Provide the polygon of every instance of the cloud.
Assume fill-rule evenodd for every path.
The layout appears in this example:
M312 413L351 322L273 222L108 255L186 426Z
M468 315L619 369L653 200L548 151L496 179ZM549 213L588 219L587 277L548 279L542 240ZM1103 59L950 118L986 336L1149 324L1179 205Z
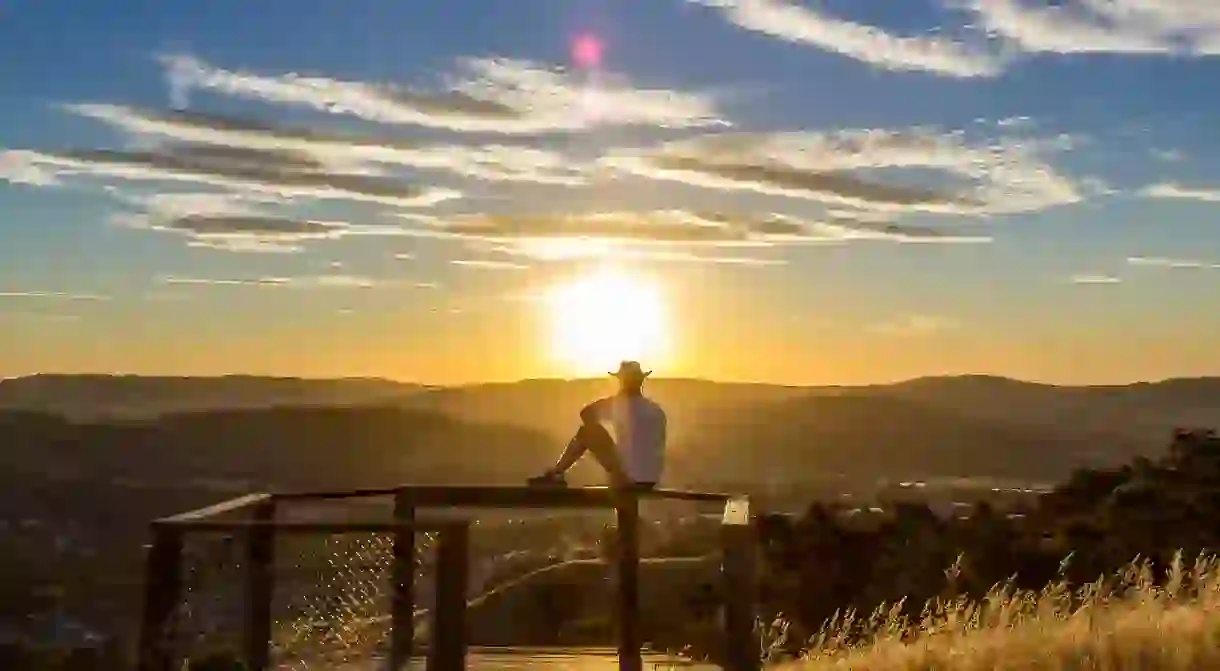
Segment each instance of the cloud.
M1189 187L1167 182L1146 186L1139 192L1148 198L1186 200L1192 200L1204 202L1220 202L1220 188L1199 188Z
M1045 0L964 0L965 8L972 13L981 28L1012 43L1025 52L1069 54L1092 53L1163 54L1204 56L1220 53L1220 4L1203 0L1064 0L1048 7Z
M618 242L598 241L561 241L536 239L520 241L512 244L489 247L489 251L541 261L570 261L592 259L602 259L618 261L631 261L742 266L767 266L786 265L787 260L752 256L727 256L653 247L638 247Z
M110 297L93 294L87 294L47 291L0 291L0 299L56 299L74 301L108 301Z
M791 42L810 45L856 59L887 70L908 71L926 71L948 76L964 78L998 75L1006 62L996 51L983 44L971 45L948 37L934 36L911 37L894 35L880 28L832 17L812 7L798 5L788 0L687 0L720 10L726 19L740 27Z
M988 242L988 237L961 235L938 228L907 226L891 223L841 218L807 219L781 214L736 214L673 209L664 210L567 213L532 215L472 215L438 218L426 229L417 229L419 235L504 243L534 242L545 243L582 243L589 242L728 247L763 247L794 244L833 243L869 240L895 242Z
M305 168L286 159L282 153L247 152L228 153L171 149L167 151L118 151L104 150L67 152L58 154L31 152L33 164L40 168L54 171L57 178L74 175L131 181L158 182L182 182L260 194L264 197L350 201L401 207L426 207L457 197L459 193L450 189L413 186L402 181L361 174L333 173Z
M337 238L350 233L353 227L345 222L305 220L271 214L257 198L251 199L238 194L210 193L160 193L151 195L122 197L125 203L142 211L135 213L122 213L111 218L114 222L129 228L171 233L185 237L190 246L238 252L289 253L303 251L303 243Z
M554 152L529 147L498 144L483 145L425 144L388 137L372 137L326 133L309 129L284 127L225 116L178 111L160 112L106 104L77 104L64 106L68 111L105 122L128 133L166 137L179 142L194 143L222 157L224 152L235 152L230 158L277 156L297 162L296 169L366 169L369 164L447 171L458 175L493 181L517 181L578 186L584 182L581 166Z
M1075 54L1098 53L1197 56L1220 55L1220 4L1206 0L974 0L942 0L945 7L965 19L959 25L938 29L934 35L898 36L881 27L848 21L791 0L686 0L692 3L716 8L728 21L746 29L847 56L888 70L919 71L960 78L999 76L1020 54Z
M495 270L524 270L529 268L529 266L510 262L487 260L463 260L451 260L450 264L464 267Z
M157 278L157 282L168 285L253 287L280 288L368 288L387 285L388 283L367 277L347 275L321 275L319 276L287 277L264 277L244 279L224 278L207 278L164 276Z
M37 160L40 155L36 152L17 150L0 150L0 180L15 184L45 187L59 184L54 171L39 165Z
M996 122L996 125L1002 128L1032 128L1035 124L1033 120L1027 116L1014 116L1001 119Z
M405 229L395 226L357 225L343 221L332 221L300 218L278 214L266 205L283 203L262 200L260 194L206 193L160 193L138 196L119 196L123 203L136 211L112 215L113 223L129 228L175 234L185 237L190 246L238 252L288 253L302 251L307 243L360 235L403 235Z
M168 285L205 286L247 286L274 287L285 286L289 280L285 278L270 277L251 279L224 279L164 276L157 279L160 283Z
M1070 283L1084 285L1102 285L1117 284L1121 283L1121 279L1115 276L1096 274L1078 274L1069 278Z
M446 77L447 90L424 91L413 88L291 73L273 75L223 69L187 55L170 55L160 59L183 89L204 89L231 96L267 102L302 106L325 112L345 115L385 124L413 125L462 132L483 132L513 134L580 130L601 125L647 125L671 128L705 127L726 124L709 96L664 89L644 89L610 77L591 83L578 73L515 59L468 58L458 62L457 72Z
M948 330L957 328L961 326L954 320L943 317L928 315L913 314L901 316L891 321L874 325L870 330L888 335L902 337L924 337Z
M1196 260L1161 257L1154 257L1134 256L1127 259L1129 265L1178 269L1220 269L1220 264L1214 264Z
M1169 162L1180 162L1186 159L1186 153L1180 150L1170 149L1157 149L1152 151L1153 157L1160 161Z
M967 145L960 133L941 134L918 130L856 130L827 133L791 132L768 134L732 133L707 135L642 150L620 150L599 160L605 168L652 179L668 180L708 189L743 191L817 201L832 206L892 213L919 212L955 215L980 215L1035 211L1082 201L1081 186L1042 160L1038 154L1049 148L1062 148L1062 142L1013 144L1002 142L984 146ZM915 169L938 171L949 183L936 188L890 183L852 173L910 170Z

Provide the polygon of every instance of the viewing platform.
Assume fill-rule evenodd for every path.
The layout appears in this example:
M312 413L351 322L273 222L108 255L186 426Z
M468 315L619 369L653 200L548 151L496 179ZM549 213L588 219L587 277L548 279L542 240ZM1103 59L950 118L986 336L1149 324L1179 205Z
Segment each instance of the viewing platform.
M723 637L718 663L730 671L754 671L762 665L756 621L757 586L754 523L748 498L726 494L667 489L617 489L602 487L448 486L406 486L335 491L257 493L154 521L147 562L139 657L139 671L178 671L186 655L185 623L230 643L250 671L278 669L404 669L423 661L433 671L456 671L476 662L483 668L511 668L485 662L496 655L481 649L472 654L468 638L471 595L472 513L481 510L555 510L606 509L615 515L615 532L608 559L613 576L613 618L617 647L612 652L589 650L585 661L604 668L639 671L644 667L640 593L640 502L653 500L716 506L721 510L719 552ZM315 588L340 589L339 614L311 614L282 624L273 611L276 605ZM384 519L294 519L294 510L309 505L381 501L391 513ZM188 543L201 537L222 538L223 556L230 573L200 585L201 571L187 571ZM310 637L326 637L340 648L333 662L323 657L289 659L284 650ZM537 653L537 668L554 668L557 659L569 667L585 653L566 648L553 654ZM296 537L310 543L289 567L289 557L277 557L277 544ZM328 544L333 537L375 537L376 541L345 546L338 560ZM424 574L432 579L432 607L418 607L418 582ZM420 573L420 537L433 541L431 570ZM210 611L202 606L211 604L228 589L232 608ZM353 606L377 602L385 613L368 613ZM279 572L291 572L296 585L276 584ZM529 666L518 650L515 669ZM421 629L426 631L427 647L419 646Z

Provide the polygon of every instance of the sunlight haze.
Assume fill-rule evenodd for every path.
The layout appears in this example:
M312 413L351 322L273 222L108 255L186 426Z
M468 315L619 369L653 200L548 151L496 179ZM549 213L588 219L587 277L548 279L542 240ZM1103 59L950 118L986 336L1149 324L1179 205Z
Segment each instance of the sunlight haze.
M17 1L0 8L0 377L60 371L203 375L238 373L316 377L371 376L439 384L599 374L633 351L660 375L807 384L862 384L941 374L983 373L1062 383L1118 382L1220 374L1220 314L1210 308L1220 286L1220 247L1215 204L1220 188L1220 133L1215 124L1216 12L1167 2L1140 3L1130 14L1088 3L1048 14L1025 2L792 3L779 0L556 1L498 0L443 2L424 12L411 3L290 1L209 3L207 12L171 4ZM614 290L594 279L608 264L623 270Z

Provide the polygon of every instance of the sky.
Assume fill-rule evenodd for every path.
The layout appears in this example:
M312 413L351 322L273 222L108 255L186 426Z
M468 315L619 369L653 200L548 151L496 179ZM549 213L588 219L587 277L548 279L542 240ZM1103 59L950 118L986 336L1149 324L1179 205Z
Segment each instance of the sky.
M161 2L150 0L0 0L0 377L41 373L228 374L390 378L439 384L599 374L631 355L660 375L805 384L865 384L929 375L990 374L1069 385L1220 374L1220 122L1220 4L1207 0L548 0Z

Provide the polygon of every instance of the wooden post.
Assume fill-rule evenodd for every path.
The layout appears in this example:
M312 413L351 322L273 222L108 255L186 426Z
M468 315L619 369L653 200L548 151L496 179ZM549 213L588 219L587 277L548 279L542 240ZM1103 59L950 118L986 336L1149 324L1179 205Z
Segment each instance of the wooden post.
M175 653L169 639L173 633L173 619L180 597L183 541L181 531L170 525L159 525L153 524L153 542L146 559L142 622L140 633L138 660L138 671L173 671Z
M721 527L723 556L722 571L726 596L724 616L725 636L725 671L758 671L762 663L759 637L755 628L757 605L757 584L755 535L748 499L736 498L727 502Z
M454 524L443 529L438 533L436 598L432 611L431 635L428 671L464 671L467 646L466 607L469 563L469 523Z
M642 637L640 624L639 593L639 520L638 499L633 492L619 492L616 503L617 521L616 566L617 582L617 609L619 671L642 671L642 659L641 655Z
M274 559L275 529L276 503L272 497L255 505L251 517L253 521L270 523L266 526L257 526L248 530L246 553L244 628L244 657L249 671L265 671L270 668L270 652L272 621L272 605L274 581L273 569Z
M399 671L409 663L413 655L416 561L415 534L413 530L399 529L394 533L393 560L391 579L391 647L389 661L389 671ZM397 523L410 524L415 521L415 506L407 491L395 492L394 517Z

